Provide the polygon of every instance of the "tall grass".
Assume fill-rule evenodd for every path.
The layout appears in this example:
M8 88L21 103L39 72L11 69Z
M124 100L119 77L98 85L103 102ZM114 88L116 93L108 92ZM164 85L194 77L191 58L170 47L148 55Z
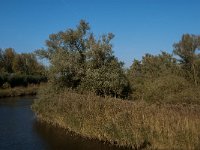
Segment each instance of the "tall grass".
M40 95L40 99L36 100L32 107L39 119L69 130L89 138L94 138L123 146L128 146L137 149L149 148L150 149L198 149L200 146L200 107L197 105L180 105L158 104L148 104L145 102L133 102L110 98L108 97L104 98L95 96L91 94L87 95L82 95L75 93L66 91L61 94L53 94L53 92L49 92L49 94L44 94Z

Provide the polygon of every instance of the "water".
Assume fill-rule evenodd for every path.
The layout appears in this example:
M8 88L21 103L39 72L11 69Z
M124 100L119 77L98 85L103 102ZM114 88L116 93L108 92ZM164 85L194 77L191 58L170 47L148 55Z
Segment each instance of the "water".
M103 143L96 140L90 140L75 136L61 129L50 126L44 123L41 123L37 121L30 107L34 100L34 97L23 97L18 98L10 98L0 99L0 150L119 150L120 148Z

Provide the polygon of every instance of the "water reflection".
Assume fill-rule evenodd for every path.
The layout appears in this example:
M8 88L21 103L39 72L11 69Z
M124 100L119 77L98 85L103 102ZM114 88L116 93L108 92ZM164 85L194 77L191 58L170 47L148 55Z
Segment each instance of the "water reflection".
M76 135L76 136L68 132L65 132L65 130L47 125L47 124L39 122L36 121L34 124L34 128L35 130L45 142L49 144L49 147L47 147L51 150L74 150L121 150L123 149L116 146L112 146L108 144L105 144L96 140L91 140L80 137Z

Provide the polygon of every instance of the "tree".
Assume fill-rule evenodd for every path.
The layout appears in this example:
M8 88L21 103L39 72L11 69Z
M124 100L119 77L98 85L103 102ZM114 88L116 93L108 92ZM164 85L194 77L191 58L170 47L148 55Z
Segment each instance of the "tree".
M101 96L110 95L114 97L120 97L124 98L128 96L128 94L130 91L128 79L126 77L124 73L123 67L123 63L118 61L118 60L113 54L112 46L111 41L114 37L115 36L111 33L107 34L109 35L103 35L100 39L96 40L93 35L90 35L88 42L88 44L87 57L86 74L83 81L81 85L81 87L88 90L88 91L92 91Z
M51 67L50 80L55 84L60 84L60 86L63 86L71 88L76 88L80 83L85 73L85 66L86 56L85 52L87 47L86 43L89 29L90 29L89 24L82 20L81 20L79 25L78 25L76 29L69 29L63 32L62 31L58 33L49 35L49 40L46 41L47 49L38 50L37 49L36 54L42 58L44 58L48 59L51 65Z
M180 59L179 61L182 66L182 67L187 73L187 78L191 78L194 82L196 86L197 85L199 81L200 69L199 71L200 60L200 56L197 52L199 49L200 51L200 36L196 35L184 34L179 42L174 44L174 51L173 49L174 54L178 55Z
M12 48L7 48L4 50L1 49L0 52L0 69L2 72L13 73L13 71L12 67L13 61L15 57L16 54L14 49Z
M14 58L12 67L14 72L17 73L27 75L42 75L44 71L44 66L39 63L36 58L34 54L23 53L21 54L16 54L15 58Z
M162 51L161 54L157 55L145 54L145 56L143 56L141 61L135 60L134 61L131 67L130 66L129 74L131 77L132 78L142 77L148 79L153 79L153 80L158 77L163 75L164 74L169 74L173 73L177 71L176 59L170 54L169 54L166 52Z
M122 65L113 54L111 40L113 39L114 35L110 33L102 36L98 40L90 31L90 27L88 23L82 20L81 20L79 24L76 29L69 29L63 32L62 31L55 34L51 34L49 37L49 40L46 41L47 49L37 50L36 53L42 58L47 58L50 63L50 70L49 77L54 86L58 84L58 87L65 87L75 89L88 90L104 96L107 95L117 96L124 92L126 87L128 87L128 81L125 76L123 70Z
M0 72L4 72L4 54L2 49L0 49Z
M176 76L178 75L180 71L179 67L176 62L176 60L172 55L167 53L167 52L162 51L161 54L157 55L145 54L147 55L143 56L141 61L135 60L128 71L128 76L133 92L133 98L136 99L143 99L147 98L148 100L148 93L151 93L153 86L150 86L154 84L152 83L158 83L155 81L159 80L161 83L160 78L165 79L163 76L169 76L171 77ZM161 93L156 93L159 94Z

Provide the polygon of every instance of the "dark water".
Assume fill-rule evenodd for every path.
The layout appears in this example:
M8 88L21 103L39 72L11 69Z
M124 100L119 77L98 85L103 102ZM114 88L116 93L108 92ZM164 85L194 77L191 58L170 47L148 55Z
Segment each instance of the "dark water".
M34 114L30 107L34 100L34 97L24 97L22 98L12 98L0 99L0 150L118 150L122 148L120 148L94 140L90 140L86 139L76 136L74 136L69 133L67 133L63 130L58 128L52 127L46 124L36 121Z

